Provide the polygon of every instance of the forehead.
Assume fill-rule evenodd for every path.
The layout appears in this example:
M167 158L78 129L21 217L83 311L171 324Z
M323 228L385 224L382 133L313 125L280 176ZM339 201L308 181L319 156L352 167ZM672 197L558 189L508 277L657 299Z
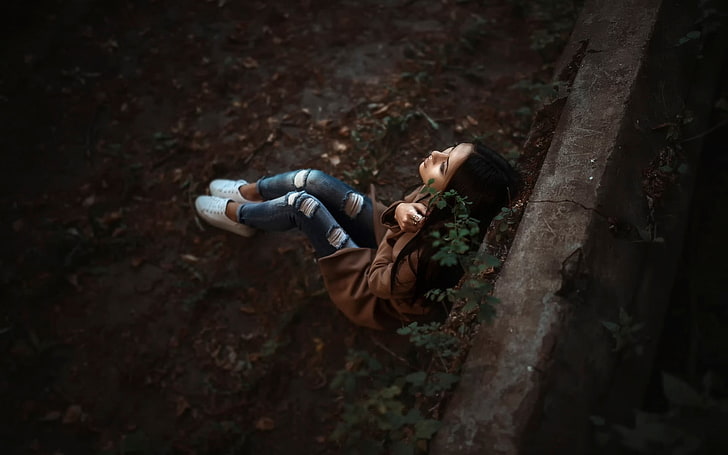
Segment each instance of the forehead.
M474 146L469 143L461 143L443 150L443 153L447 153L449 156L450 164L452 165L453 160L459 161L463 160L469 156L474 150Z
M452 154L458 154L462 153L466 155L472 152L474 148L473 144L469 143L460 143L453 146L447 148L443 150L443 153Z

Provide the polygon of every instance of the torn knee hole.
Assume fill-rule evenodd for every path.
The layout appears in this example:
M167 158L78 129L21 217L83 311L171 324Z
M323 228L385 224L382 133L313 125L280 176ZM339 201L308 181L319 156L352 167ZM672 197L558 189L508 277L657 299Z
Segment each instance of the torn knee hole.
M292 192L287 195L287 204L291 206L295 206L296 201L300 196L304 194L304 192Z
M308 218L311 218L315 214L316 210L319 206L319 201L315 198L311 196L304 191L300 191L298 192L292 192L287 195L286 200L287 204L295 208Z
M346 233L341 227L335 226L328 232L327 236L327 240L330 245L336 249L340 249L348 239L348 235Z
M301 213L308 218L312 217L319 205L318 201L312 197L304 197L300 204L299 209Z
M352 219L356 217L361 211L363 207L364 202L364 198L361 194L353 192L349 192L346 196L344 207L344 211L348 217Z
M302 170L297 172L294 176L294 186L299 189L301 189L305 187L308 177L311 171L312 170L308 169L306 170Z

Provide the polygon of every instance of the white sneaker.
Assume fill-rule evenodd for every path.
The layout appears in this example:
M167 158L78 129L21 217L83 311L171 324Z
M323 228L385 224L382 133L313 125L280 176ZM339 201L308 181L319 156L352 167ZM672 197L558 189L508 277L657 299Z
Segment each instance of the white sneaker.
M250 202L242 196L239 190L240 187L248 183L246 180L236 180L216 179L209 183L209 189L212 196L229 199L241 203Z
M208 223L214 226L245 237L249 237L255 234L255 229L231 220L225 215L225 210L229 199L210 196L199 196L195 201L195 207L199 216Z

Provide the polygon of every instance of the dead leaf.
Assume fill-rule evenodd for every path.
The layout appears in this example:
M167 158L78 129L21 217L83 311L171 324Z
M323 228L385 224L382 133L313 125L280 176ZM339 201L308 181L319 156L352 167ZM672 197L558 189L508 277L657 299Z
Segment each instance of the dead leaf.
M47 413L42 417L39 420L43 422L48 422L57 420L62 417L60 416L62 415L60 411L51 411Z
M340 141L334 140L332 146L334 151L340 153L346 152L348 150L348 146L344 143Z
M108 225L114 222L118 221L122 219L123 215L121 210L117 210L115 211L109 212L103 215L99 220L102 224Z
M257 61L251 57L247 57L242 61L243 66L247 69L253 69L258 68L259 65Z
M262 431L269 431L274 429L275 427L275 423L273 419L269 417L262 417L257 420L255 424L255 428Z
M115 229L114 229L111 235L114 238L116 238L126 233L127 229L126 227L122 226Z
M176 400L176 416L179 417L187 410L190 409L190 405L186 399L185 397L179 396Z
M472 117L473 116L467 115L466 118L471 125L474 126L478 125L478 124L477 120Z
M131 259L130 263L133 268L137 268L145 262L145 258L143 257L135 257Z
M199 262L199 258L191 254L181 254L180 256L182 260L183 260L190 263L194 263Z
M256 314L256 309L250 306L244 305L240 307L240 311L243 313L248 314Z
M63 418L62 423L67 424L72 424L77 422L83 418L83 413L82 409L80 405L70 405L67 409Z
M88 208L92 206L95 202L96 198L95 195L91 195L89 196L83 200L82 205L83 208Z
M77 274L70 274L66 276L66 280L78 291L82 291L82 287L79 283L78 276Z
M316 352L320 352L324 349L325 345L325 344L321 338L315 337L313 340L315 347Z
M378 116L385 113L389 108L389 105L385 105L374 112L373 115Z

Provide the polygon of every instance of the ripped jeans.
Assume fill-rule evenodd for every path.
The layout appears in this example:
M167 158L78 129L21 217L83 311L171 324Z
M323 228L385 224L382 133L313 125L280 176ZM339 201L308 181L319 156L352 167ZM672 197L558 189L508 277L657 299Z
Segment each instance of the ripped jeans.
M257 183L257 189L265 202L245 203L238 210L238 222L265 231L282 231L297 228L307 236L319 258L330 255L343 248L352 247L377 248L373 226L373 212L372 201L343 182L318 170L307 169L284 173L260 179Z

